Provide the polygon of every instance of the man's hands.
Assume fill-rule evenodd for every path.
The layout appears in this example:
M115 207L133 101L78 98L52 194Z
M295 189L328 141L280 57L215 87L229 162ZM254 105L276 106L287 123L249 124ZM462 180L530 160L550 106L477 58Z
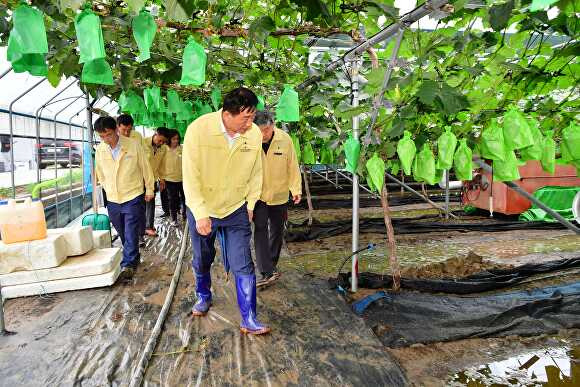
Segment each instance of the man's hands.
M162 191L166 188L166 183L164 179L160 179L159 184L159 190Z
M292 199L294 204L296 205L300 203L301 199L301 195L293 195Z
M196 220L196 226L197 232L201 235L206 236L210 234L211 232L211 226L212 228L211 220L208 216L207 218L203 218L198 220Z
M247 212L248 212L249 221L252 222L253 220L253 215L254 211L253 210L249 210L248 208Z
M145 198L146 203L147 202L151 201L154 197L154 195L145 195L144 200Z

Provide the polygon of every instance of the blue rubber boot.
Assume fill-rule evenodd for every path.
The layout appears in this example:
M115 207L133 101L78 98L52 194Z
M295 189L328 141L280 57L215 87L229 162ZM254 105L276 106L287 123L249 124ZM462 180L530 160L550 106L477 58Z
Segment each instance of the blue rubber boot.
M258 321L256 310L256 278L254 274L250 275L236 275L236 287L238 304L241 316L241 322L240 329L242 333L256 335L260 335L268 333L272 330Z
M212 303L211 284L211 273L201 274L196 274L196 289L197 301L194 305L192 311L192 316L205 316L209 310Z

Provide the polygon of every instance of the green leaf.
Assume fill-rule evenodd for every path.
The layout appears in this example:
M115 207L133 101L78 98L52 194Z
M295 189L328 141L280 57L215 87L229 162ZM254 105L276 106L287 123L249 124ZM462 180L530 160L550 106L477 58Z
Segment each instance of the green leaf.
M321 0L289 0L293 3L299 6L304 7L307 9L306 19L310 21L314 20L320 17L327 21L331 19L330 13L325 3Z
M491 26L494 31L500 31L507 27L512 11L514 8L514 0L509 0L503 4L495 5L490 8L489 13L489 19Z
M433 105L435 99L439 91L439 88L437 82L430 80L424 80L416 94L421 102L427 105Z
M51 66L49 67L48 72L47 78L49 82L53 87L57 87L60 82L61 77L60 70L60 65L56 64L58 65Z
M274 21L268 16L261 16L253 21L250 25L249 29L250 47L252 47L254 43L264 44L270 32L272 32L276 27Z
M83 0L59 0L59 5L61 12L64 12L66 9L70 9L74 11L77 11L85 1Z

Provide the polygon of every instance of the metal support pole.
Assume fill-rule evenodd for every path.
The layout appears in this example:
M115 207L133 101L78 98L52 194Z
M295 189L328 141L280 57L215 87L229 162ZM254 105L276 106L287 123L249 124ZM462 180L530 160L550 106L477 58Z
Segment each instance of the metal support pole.
M421 198L433 207L445 213L445 209L429 199L406 184L402 182L390 174L386 172L385 176L390 180L398 184L410 192ZM459 218L455 215L449 212L449 216L453 218L453 219L457 219Z
M335 183L331 181L328 177L327 175L325 178L325 176L318 172L313 170L314 169L310 169L310 172L319 176L323 179L334 185ZM334 186L338 189L342 189L342 186L336 185Z
M84 168L84 164L87 162L84 158L84 146L86 141L85 138L85 133L86 129L83 122L83 125L81 125L81 130L82 134L81 139L82 149L81 153L82 157L81 164ZM82 176L82 194L81 209L81 213L84 212L84 208L85 192L84 188L85 186L84 171L83 169ZM77 117L80 113L86 110L86 106L83 106L83 108L69 118L68 124L70 129L71 127L73 118Z
M343 177L352 183L353 182L352 178L345 174L332 167L328 167L330 168L336 172L336 183L338 186L338 177L339 175ZM372 195L372 197L376 199L380 199L380 197L375 193L371 191L359 183L359 188Z
M449 193L450 195L449 188L449 169L446 169L445 172L445 208L446 212L445 215L445 219L448 220L450 211L449 210Z
M96 215L98 213L97 202L96 182L95 165L94 157L92 156L93 152L93 147L94 143L93 134L92 110L92 106L90 102L90 98L89 94L87 90L85 90L86 108L87 119L86 119L89 137L90 151L91 173L92 196L92 200L93 210Z
M393 68L398 55L404 33L404 29L401 29L398 34L396 42L385 72L381 89L379 95L375 97L370 124L367 130L364 141L364 145L366 146L370 145L371 135L378 116L379 109L382 105L384 101L384 93L385 93L392 74Z
M14 103L21 99L23 97L42 83L47 79L43 78L32 86L28 88L28 89L13 100L12 101L9 106L9 125L10 139L11 171L12 196L15 199L15 184L14 163L14 152L13 147L14 149L13 132L13 107Z
M577 234L580 234L580 229L567 220L559 214L547 206L525 190L518 185L513 182L502 182L510 188L525 198L529 200L534 204L549 214L555 219L563 225L569 229ZM492 168L482 160L477 157L474 157L474 160L477 165L485 171L492 174Z
M359 247L359 178L356 172L352 174L353 186L352 209L352 253L358 251ZM355 108L359 106L359 59L357 56L352 63L351 69L352 89L352 107ZM351 282L351 291L355 293L358 289L358 254L353 254L352 259L352 267L351 271L352 275ZM352 120L353 138L358 140L359 136L359 116L355 115Z

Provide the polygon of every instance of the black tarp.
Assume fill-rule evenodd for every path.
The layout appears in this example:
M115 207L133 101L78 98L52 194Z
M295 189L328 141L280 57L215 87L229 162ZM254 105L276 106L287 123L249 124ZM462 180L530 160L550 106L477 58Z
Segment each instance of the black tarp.
M429 219L440 219L438 215L424 215L419 217L407 218L393 218L392 223L396 234L414 234L436 232L497 232L515 230L555 230L565 228L560 223L538 222L531 222L503 219L470 219L429 221ZM324 223L314 222L312 226L308 227L306 221L301 224L289 223L286 233L286 242L298 242L331 237L352 232L352 219L343 219ZM360 233L385 233L386 229L382 218L363 219L359 221ZM464 212L453 212L459 216Z
M540 263L532 263L505 269L491 269L461 278L422 279L418 278L401 278L401 286L404 289L433 293L471 294L501 289L516 285L533 276L546 273L562 271L573 268L580 267L580 257L551 261ZM373 289L388 289L392 287L392 276L373 273L363 273L359 274L358 284L360 288ZM336 283L344 288L350 287L350 273L341 273Z
M383 292L370 303L361 315L386 347L403 347L418 343L428 343L459 340L471 338L501 337L510 335L529 336L544 334L553 334L562 329L580 328L580 282L570 284L526 291L514 292L481 297L466 297L428 294L404 291L399 293Z

